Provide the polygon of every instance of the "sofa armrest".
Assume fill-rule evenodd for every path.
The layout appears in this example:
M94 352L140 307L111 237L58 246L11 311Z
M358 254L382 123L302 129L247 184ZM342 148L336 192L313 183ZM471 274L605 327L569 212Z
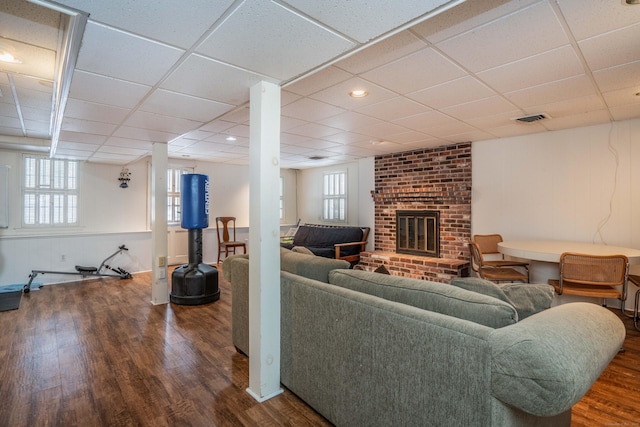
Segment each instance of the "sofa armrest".
M489 337L492 348L492 396L505 403L537 416L553 416L568 410L580 400L619 351L624 340L626 332L624 325L618 317L607 309L594 304L575 302L554 307L531 316L518 323L492 331Z
M343 248L355 246L361 246L360 251L364 251L366 247L367 241L358 241L360 242L339 243L334 245L335 251L335 259L345 259L349 261L353 261L349 258L356 258L352 260L354 261L359 260L359 253L355 255L345 256L347 257L341 257L341 249Z

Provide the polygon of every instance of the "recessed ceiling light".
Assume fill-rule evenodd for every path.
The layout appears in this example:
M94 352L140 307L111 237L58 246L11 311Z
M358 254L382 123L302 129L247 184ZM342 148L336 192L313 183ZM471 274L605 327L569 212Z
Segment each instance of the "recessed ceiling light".
M364 97L368 95L368 92L362 89L357 89L359 90L354 90L349 93L350 96L355 98L359 98Z
M0 61L9 63L20 64L23 62L16 58L12 55L12 54L6 51L0 51Z
M225 138L227 142L228 141L236 141L236 138L232 136L229 136Z

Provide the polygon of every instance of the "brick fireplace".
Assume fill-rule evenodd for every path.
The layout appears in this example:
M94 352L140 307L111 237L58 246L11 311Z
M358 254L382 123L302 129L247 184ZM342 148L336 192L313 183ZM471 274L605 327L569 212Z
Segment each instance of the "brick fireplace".
M393 274L448 283L452 277L468 275L469 252L466 243L470 239L471 218L471 142L375 157L375 188L372 192L375 208L375 222L374 251L361 253L361 265L368 270L374 269L382 264ZM396 249L396 214L397 210L418 212L435 211L439 216L439 236L438 258L407 253L398 253Z

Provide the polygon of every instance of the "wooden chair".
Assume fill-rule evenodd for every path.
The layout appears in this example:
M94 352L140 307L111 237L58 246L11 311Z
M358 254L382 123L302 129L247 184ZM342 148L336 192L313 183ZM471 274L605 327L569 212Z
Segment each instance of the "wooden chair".
M640 332L639 321L640 323L639 307L640 308L640 275L633 275L629 274L628 277L628 281L632 283L639 288L636 292L635 295L634 307L633 316L634 328Z
M558 295L568 294L589 297L601 298L602 306L606 306L606 299L614 298L621 300L621 309L624 315L624 308L627 295L629 262L627 257L623 255L594 255L566 252L561 255L559 267L559 279L550 279L549 284L553 286Z
M495 282L512 282L516 281L529 282L528 274L525 274L511 267L500 267L487 265L477 244L473 241L469 241L468 244L471 255L471 267L481 278Z
M524 262L504 259L504 255L498 250L498 243L504 242L501 234L495 234L481 235L477 234L473 236L473 240L477 245L484 258L488 255L494 257L489 259L484 259L484 264L490 267L520 267L526 270L528 283L530 278L529 266L529 262Z
M232 249L234 255L237 247L242 247L246 255L246 245L244 242L236 241L236 229L235 225L236 217L216 217L216 224L218 243L218 254L217 263L220 263L221 255L221 251L224 247L225 253L225 257L229 256L229 250ZM233 235L232 241L230 238L230 227Z

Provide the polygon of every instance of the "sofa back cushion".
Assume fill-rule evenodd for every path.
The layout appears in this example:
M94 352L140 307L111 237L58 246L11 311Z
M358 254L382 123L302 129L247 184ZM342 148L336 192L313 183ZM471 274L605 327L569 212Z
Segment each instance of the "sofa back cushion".
M419 308L467 320L493 328L498 328L516 323L518 318L515 308L508 303L492 297L469 291L446 284L355 270L334 270L329 273L329 283L335 285L409 305Z
M359 242L363 240L363 230L359 227L325 227L319 226L301 225L297 230L292 244L295 246L303 246L311 249L315 254L323 256L333 257L335 253L334 244L344 243ZM358 254L360 250L359 246L341 248L341 256Z
M333 259L296 252L281 248L281 270L286 271L301 276L327 283L329 272L335 269L350 269L350 263L344 260Z

